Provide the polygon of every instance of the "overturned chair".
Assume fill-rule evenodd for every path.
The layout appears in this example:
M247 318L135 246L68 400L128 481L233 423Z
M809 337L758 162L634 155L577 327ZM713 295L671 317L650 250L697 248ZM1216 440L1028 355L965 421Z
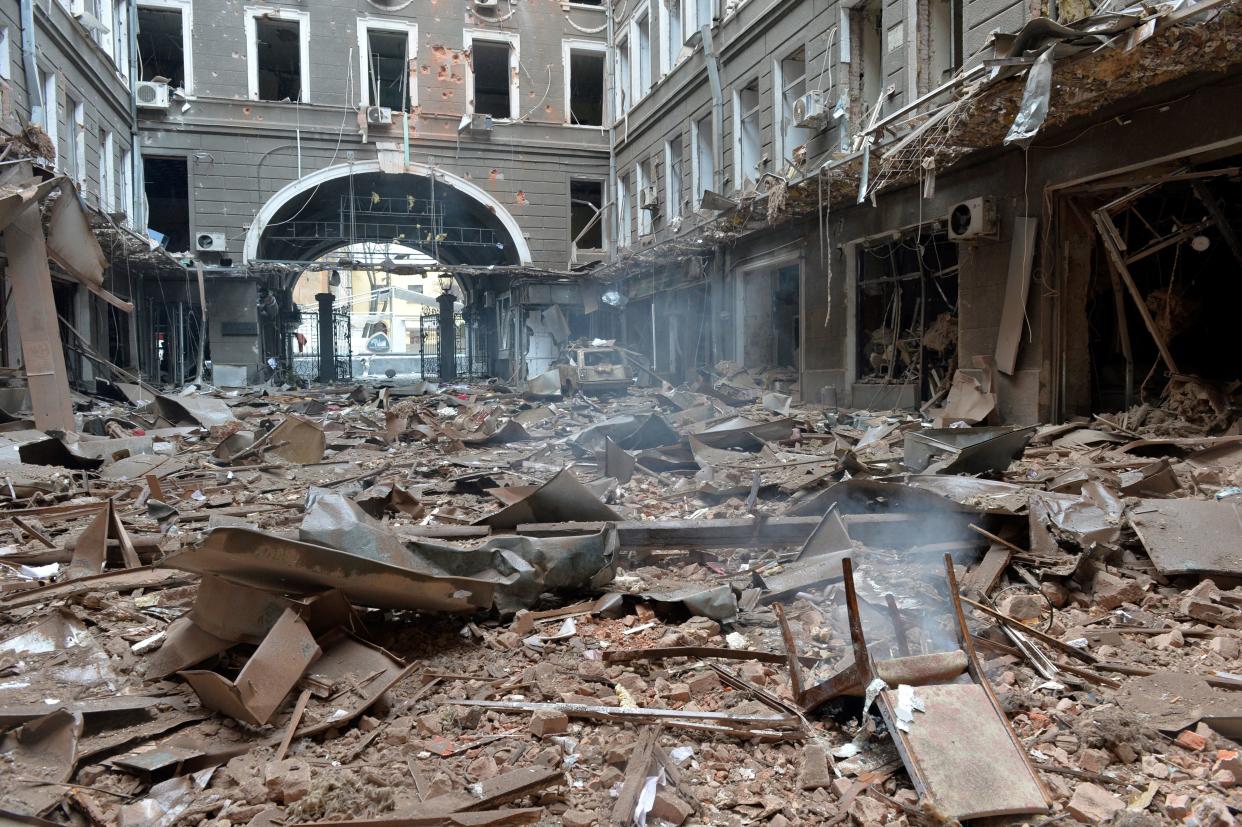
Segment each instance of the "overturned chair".
M951 557L946 554L945 563L958 647L949 651L910 655L904 621L891 595L886 597L899 657L872 660L864 634L850 558L841 561L854 662L821 683L800 692L797 700L808 712L837 696L876 693L876 703L921 800L945 818L960 820L993 816L1048 812L1052 801L980 668L961 603Z

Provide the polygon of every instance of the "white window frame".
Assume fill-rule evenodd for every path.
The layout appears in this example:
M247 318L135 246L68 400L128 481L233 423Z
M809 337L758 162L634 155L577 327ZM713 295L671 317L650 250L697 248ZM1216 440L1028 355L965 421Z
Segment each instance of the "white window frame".
M716 137L714 133L713 116L710 112L699 118L691 120L691 203L696 210L701 206L703 190L716 189L715 146ZM700 156L699 148L701 133L700 124L707 122L712 131L707 153L712 165L709 176L705 182Z
M418 27L416 23L400 20L366 17L360 17L357 26L358 40L360 91L360 107L371 106L370 91L370 49L369 32L373 30L396 32L405 32L407 37L407 92L405 104L409 108L401 111L411 111L417 107L418 97L417 71L411 72L411 66L416 66L418 43Z
M660 59L661 75L668 75L680 62L679 57L687 39L687 8L693 0L657 0L660 10ZM674 43L672 36L671 13L672 8L677 8L681 29L681 33Z
M683 196L682 187L682 176L684 169L686 152L683 134L678 133L675 137L665 140L664 149L666 218L670 221L681 217ZM675 170L673 162L673 146L676 142L680 147L680 169Z
M632 97L631 108L648 95L653 85L651 74L651 50L655 44L652 37L652 19L649 3L644 3L635 10L630 22L630 44L631 88ZM644 60L640 46L640 20L645 17L647 22L648 52ZM643 81L643 66L647 68L647 83L644 89Z
M734 169L733 184L734 191L742 191L746 170L743 169L742 134L743 123L752 112L757 119L762 106L762 92L757 78L752 77L744 84L733 88L733 165ZM753 109L742 112L741 97L743 90L753 82L756 87L756 103ZM759 144L756 148L757 161L762 158L762 123L759 123ZM756 168L749 171L754 174L753 181L758 182L758 172Z
M572 39L563 39L562 46L564 112L563 123L568 126L599 130L604 124L608 123L606 85L601 90L601 106L604 110L600 126L572 123L571 108L571 54L589 52L605 56L602 78L606 79L608 71L607 56L607 45L601 42Z
M85 189L87 178L86 151L86 132L85 107L83 102L68 98L67 103L72 102L72 107L68 107L70 133L68 145L69 164L73 179L80 192Z
M685 40L689 41L692 36L700 30L705 23L710 27L715 10L715 0L687 0L684 13L683 24L683 32ZM704 11L707 19L703 21Z
M773 59L773 155L780 169L775 170L779 173L784 170L792 146L787 146L789 138L804 136L806 140L810 140L810 131L793 125L793 106L786 112L786 96L789 88L801 80L805 95L808 89L807 66L807 51L806 47L795 47L783 58L778 57ZM800 48L803 53L803 75L798 79L788 80L784 75L784 62ZM784 122L787 116L790 122L788 135Z
M300 103L307 103L310 99L310 43L309 12L281 7L245 7L244 25L246 41L248 95L250 100L259 101L259 91L257 43L257 19L262 18L297 22L299 26L300 56Z
M632 242L631 218L632 206L634 199L633 189L634 185L633 178L633 173L619 177L619 182L616 213L617 217L617 235L616 242L619 250L631 246Z
M509 86L510 114L509 118L500 120L517 121L520 117L520 85L519 78L520 56L520 38L517 33L472 29L464 29L464 49L471 50L471 59L466 64L466 81L468 93L466 113L473 115L475 110L474 97L474 79L472 46L476 40L495 44L500 43L509 44Z
M630 48L631 44L628 33L624 33L617 40L614 58L615 63L614 72L614 121L619 120L621 116L632 108L634 102L632 89L633 81L633 54ZM624 63L621 59L623 51L625 55Z
M132 149L127 147L122 151L119 183L120 197L120 207L125 216L124 224L132 226L132 218L134 214L133 185L133 177L134 173Z
M100 149L99 176L99 203L102 210L110 213L115 211L116 201L115 160L114 162L115 144L113 132L109 130L103 130Z
M6 80L11 80L11 50L10 27L6 26L0 26L0 79Z
M637 183L635 193L635 206L637 210L637 231L640 238L654 234L654 217L652 211L641 209L641 194L643 189L657 185L653 161L649 158L639 161L635 166L635 179Z
M39 68L42 75L40 86L40 90L43 101L44 120L40 125L48 136L54 149L56 156L53 160L58 168L61 163L61 156L59 144L58 123L59 118L58 95L58 72L53 68Z
M194 90L193 51L192 53L193 11L192 0L138 0L137 7L144 8L179 11L181 16L184 84L182 91L187 96L193 96ZM257 91L257 82L255 87Z

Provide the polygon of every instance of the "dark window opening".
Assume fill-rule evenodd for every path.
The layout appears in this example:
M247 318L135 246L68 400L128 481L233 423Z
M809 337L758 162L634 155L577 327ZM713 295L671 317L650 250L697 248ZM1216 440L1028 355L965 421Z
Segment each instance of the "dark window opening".
M851 62L852 81L855 112L854 118L859 123L876 106L882 86L883 76L883 53L882 4L879 0L869 0L851 11L851 31L854 39L852 47L858 58Z
M575 5L582 5L599 7L603 5L603 0L570 0L571 3Z
M571 200L571 232L576 248L580 250L603 250L603 227L602 216L597 221L596 217L602 208L603 198L603 183L598 181L572 181L570 186Z
M377 30L368 30L369 58L369 99L372 104L398 111L407 110L409 72L408 37L405 32Z
M301 59L300 26L299 21L268 18L256 18L256 49L259 99L270 101L296 101L301 99Z
M603 122L604 76L605 59L603 54L590 52L570 52L570 124L600 126Z
M860 247L858 254L858 382L863 383L914 385L915 399L928 400L948 384L957 365L958 247L943 233L924 230L895 241Z
M141 81L164 79L172 88L183 88L185 84L185 59L181 11L175 9L151 8L139 6L137 10L138 31L137 44Z
M164 236L163 247L172 252L189 251L191 238L190 227L188 174L187 160L180 158L160 158L144 157L143 162L143 172L148 210L148 227Z
M472 45L472 65L474 85L474 113L486 114L498 119L511 119L510 77L510 44L481 41L474 41Z

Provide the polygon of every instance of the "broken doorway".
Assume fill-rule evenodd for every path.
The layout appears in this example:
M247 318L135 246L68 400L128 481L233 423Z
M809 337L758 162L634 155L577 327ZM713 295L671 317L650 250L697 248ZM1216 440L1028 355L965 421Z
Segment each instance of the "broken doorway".
M1169 415L1211 427L1231 420L1230 410L1242 402L1242 367L1224 334L1237 328L1237 308L1242 302L1242 208L1242 181L1236 157L1207 166L1136 174L1128 181L1090 185L1073 196L1079 231L1090 245L1086 306L1092 409L1106 411L1142 408L1135 416L1146 417L1153 406L1162 406Z
M781 370L796 371L799 365L800 345L800 265L796 262L774 267L768 267L747 271L741 275L741 287L738 298L741 304L738 315L742 323L740 334L740 353L742 366L753 371Z
M142 161L145 192L147 204L147 227L163 236L162 243L166 250L173 252L188 252L191 248L188 167L187 160L183 158L144 156Z
M958 249L945 232L923 228L899 238L860 243L857 252L857 383L905 386L907 399L927 401L945 390L957 365Z

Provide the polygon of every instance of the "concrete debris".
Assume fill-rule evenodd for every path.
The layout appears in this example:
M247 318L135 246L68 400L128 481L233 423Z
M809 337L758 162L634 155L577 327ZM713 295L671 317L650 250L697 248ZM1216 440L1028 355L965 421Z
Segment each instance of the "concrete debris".
M1087 825L1133 818L1227 824L1242 795L1235 694L1242 625L1235 505L1218 495L1242 472L1242 454L1151 439L1135 454L1136 431L1102 418L1061 428L939 428L903 412L832 413L760 392L704 420L669 415L670 398L692 408L710 398L689 387L541 404L486 386L403 397L327 389L276 395L163 395L181 406L108 402L98 415L133 423L108 440L149 439L73 471L82 441L41 434L61 449L14 456L13 473L65 469L39 496L5 489L0 608L9 633L0 643L0 770L7 811L61 823L69 811L104 824L371 822L461 824L746 823L905 822L1058 812ZM704 470L743 468L756 482L737 494L677 487ZM167 459L168 470L109 478L108 470L141 455ZM467 438L501 433L520 422L521 440ZM977 463L970 450L1013 437ZM791 475L801 463L823 472Z

